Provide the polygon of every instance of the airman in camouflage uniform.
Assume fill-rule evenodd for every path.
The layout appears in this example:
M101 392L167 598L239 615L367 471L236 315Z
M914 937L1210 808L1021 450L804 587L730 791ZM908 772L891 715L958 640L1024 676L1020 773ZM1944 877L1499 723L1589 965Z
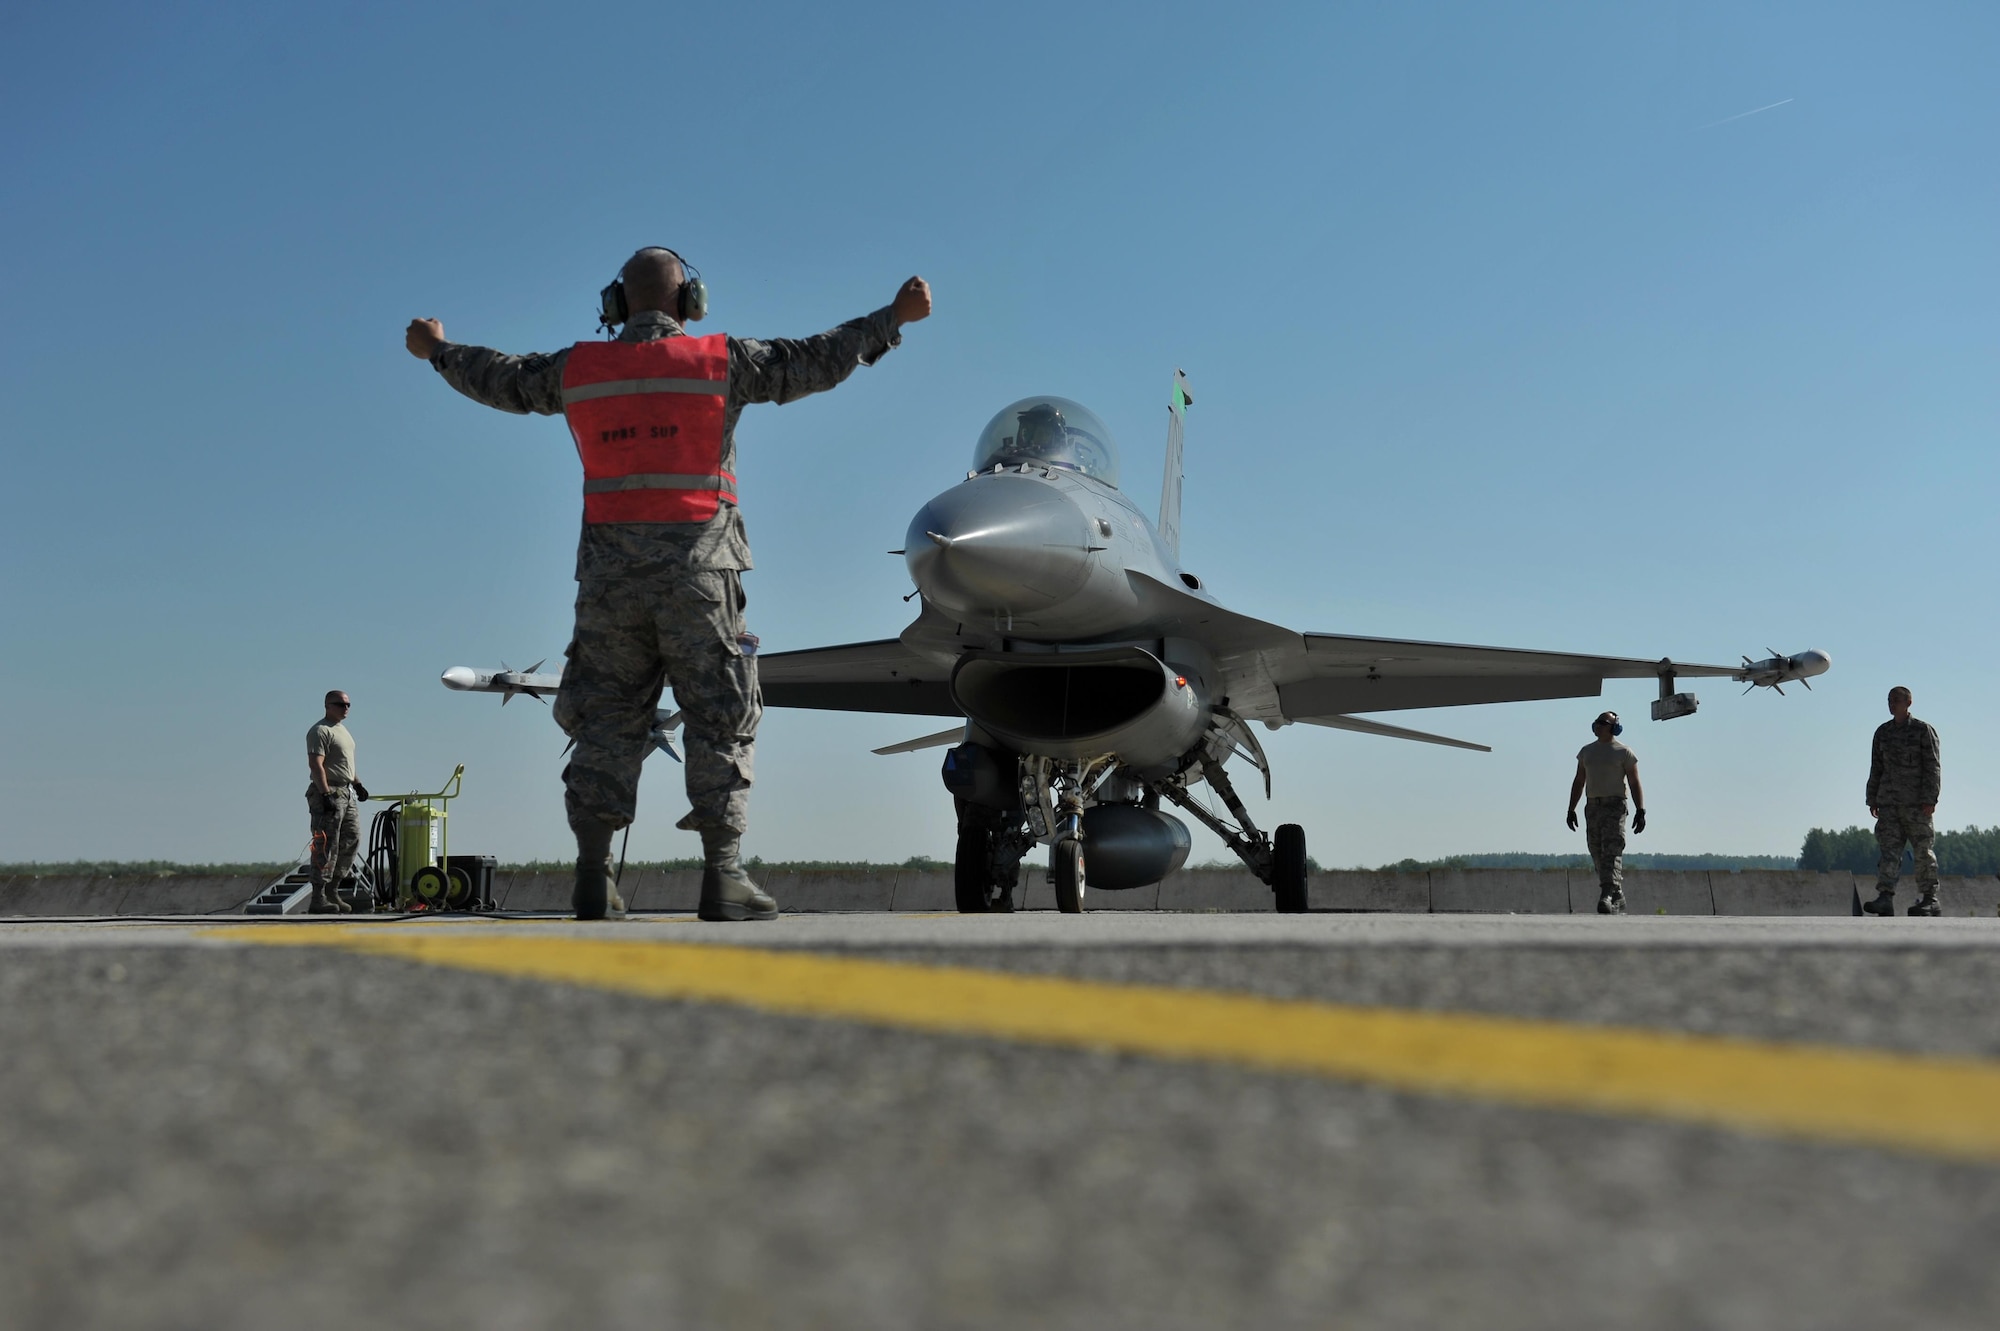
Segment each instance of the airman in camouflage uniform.
M1894 895L1906 843L1913 851L1920 898L1907 910L1910 916L1940 916L1938 863L1934 848L1933 818L1941 787L1941 768L1938 736L1934 728L1910 715L1912 693L1899 685L1887 695L1892 719L1880 725L1874 734L1866 797L1879 848L1877 897L1862 907L1868 913L1885 916L1894 914Z
M1645 831L1646 814L1636 755L1615 738L1623 729L1617 713L1606 711L1591 723L1595 740L1579 751L1566 822L1572 832L1577 828L1576 804L1586 793L1585 826L1587 847L1600 881L1599 914L1623 914L1625 909L1622 887L1622 855L1626 842L1626 788L1629 783L1636 811L1631 829L1635 835Z
M310 783L306 793L310 823L310 913L346 913L352 908L339 894L339 884L351 875L360 844L359 810L356 801L368 799L367 791L356 775L354 739L344 724L353 704L345 690L330 690L324 696L324 718L308 729L307 748Z
M607 911L611 835L634 818L638 781L663 684L671 684L686 727L685 777L691 810L677 825L702 834L705 859L701 915L711 919L773 919L778 907L745 874L738 858L753 777L754 740L762 711L754 656L746 655L742 573L753 566L738 507L726 496L711 519L698 522L585 522L578 549L575 631L554 713L576 746L564 773L566 808L580 851L575 904L580 918L599 918ZM927 317L931 308L928 285L913 276L888 306L813 337L794 340L729 339L721 469L735 473L735 422L747 403L785 403L835 386L900 343L900 325ZM570 352L516 355L445 341L438 320L411 322L405 344L461 393L485 405L515 413L562 415L564 369ZM673 251L649 248L634 255L621 272L630 311L618 340L635 343L685 336L682 321L666 311L687 312L688 273Z

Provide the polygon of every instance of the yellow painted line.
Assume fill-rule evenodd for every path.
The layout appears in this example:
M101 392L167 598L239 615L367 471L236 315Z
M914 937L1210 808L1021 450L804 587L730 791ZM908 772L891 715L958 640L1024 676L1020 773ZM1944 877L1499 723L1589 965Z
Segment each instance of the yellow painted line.
M652 998L726 1004L777 1014L1318 1075L1420 1093L1466 1097L1541 1108L1623 1114L1985 1161L2000 1161L2000 1062L1756 1041L1469 1014L1377 1008L713 945L578 939L516 933L324 926L311 929L228 932L230 941L322 947L497 975L570 984Z

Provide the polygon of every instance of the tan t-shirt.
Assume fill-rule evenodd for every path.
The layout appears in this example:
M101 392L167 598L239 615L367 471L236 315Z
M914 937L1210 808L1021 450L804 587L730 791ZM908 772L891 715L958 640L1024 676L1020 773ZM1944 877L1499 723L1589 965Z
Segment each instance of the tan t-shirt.
M340 789L351 783L355 772L355 742L344 724L339 722L328 723L323 720L314 724L308 731L307 746L308 755L323 755L326 778L329 788ZM316 793L316 787L309 782L308 794Z
M1611 797L1623 798L1626 793L1625 774L1637 768L1636 753L1615 739L1595 740L1581 749L1577 756L1586 774L1585 795L1590 798Z

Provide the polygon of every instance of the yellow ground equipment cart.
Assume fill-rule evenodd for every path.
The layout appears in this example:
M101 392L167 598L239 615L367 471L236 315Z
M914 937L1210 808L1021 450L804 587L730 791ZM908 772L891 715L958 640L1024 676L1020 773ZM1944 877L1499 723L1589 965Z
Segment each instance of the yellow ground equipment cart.
M368 862L380 903L404 911L492 910L492 857L450 855L447 805L460 794L464 768L460 763L440 791L371 796L391 806L377 814L371 826Z

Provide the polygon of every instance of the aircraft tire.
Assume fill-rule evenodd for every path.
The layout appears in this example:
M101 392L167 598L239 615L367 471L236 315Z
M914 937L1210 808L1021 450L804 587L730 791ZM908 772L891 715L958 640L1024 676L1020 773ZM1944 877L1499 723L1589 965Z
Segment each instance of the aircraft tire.
M1276 910L1280 913L1306 913L1309 908L1305 836L1302 826L1295 824L1284 824L1275 829L1273 845L1273 885Z
M1085 868L1084 851L1082 843L1074 839L1066 839L1055 844L1051 850L1051 860L1054 876L1054 893L1058 909L1062 913L1077 914L1084 913Z
M991 846L992 837L989 832L975 828L961 828L958 834L954 863L954 888L956 909L961 913L986 913L988 908Z

